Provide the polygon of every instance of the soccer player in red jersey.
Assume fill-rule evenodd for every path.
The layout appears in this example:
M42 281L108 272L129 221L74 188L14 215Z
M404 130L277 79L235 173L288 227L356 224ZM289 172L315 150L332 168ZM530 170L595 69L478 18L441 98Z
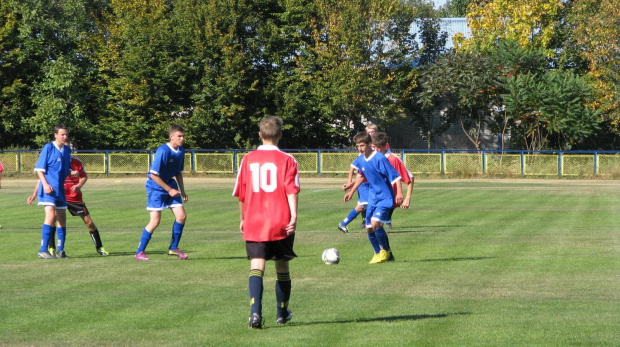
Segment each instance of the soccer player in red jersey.
M262 311L263 277L267 260L274 260L277 278L275 291L277 304L276 324L286 324L293 316L288 307L291 290L291 281L288 262L296 257L293 249L297 220L298 195L300 188L297 163L294 157L279 150L277 146L282 134L282 121L279 117L271 116L261 120L259 134L263 144L243 157L238 173L233 193L239 199L240 215L240 229L246 244L246 251L250 264L249 287L250 309L249 328L263 328Z
M97 227L92 219L83 199L81 189L88 179L88 177L81 160L72 156L70 163L71 171L64 181L64 188L67 205L67 209L72 216L80 216L84 223L88 227L90 235L96 248L97 253L106 257L109 253L103 247L99 232ZM51 255L55 257L56 249L54 240L55 230L54 226L50 235L50 239L48 245L48 250ZM38 189L38 182L34 190L33 194L26 200L29 205L36 197ZM64 143L67 147L71 145L68 136Z

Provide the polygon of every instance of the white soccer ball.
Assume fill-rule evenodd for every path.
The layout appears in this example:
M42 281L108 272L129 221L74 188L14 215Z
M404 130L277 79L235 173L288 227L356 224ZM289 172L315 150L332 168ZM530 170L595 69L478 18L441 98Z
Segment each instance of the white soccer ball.
M334 248L329 248L323 251L322 258L323 262L328 265L334 264L338 264L340 260L340 254L338 250Z

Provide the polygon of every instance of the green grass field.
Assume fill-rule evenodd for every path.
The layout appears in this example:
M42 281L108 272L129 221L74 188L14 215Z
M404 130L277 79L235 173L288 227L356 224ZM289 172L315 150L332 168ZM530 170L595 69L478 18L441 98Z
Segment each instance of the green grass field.
M0 345L23 346L173 345L210 346L509 346L552 345L619 346L620 333L620 181L537 180L417 180L411 210L395 212L389 237L397 262L369 265L372 251L364 232L358 229L360 218L350 224L351 234L341 234L335 227L354 205L342 202L341 180L303 178L296 249L299 257L291 263L293 320L285 326L275 326L274 269L270 262L265 275L264 313L267 328L253 331L246 328L249 309L247 286L249 267L238 226L238 203L231 195L234 179L186 178L188 219L180 247L191 257L183 261L166 256L173 217L167 212L147 249L151 262L136 262L132 257L147 219L143 178L91 179L85 187L85 199L110 257L98 257L85 227L77 216L68 218L67 253L71 259L45 260L36 258L44 209L24 203L35 181L3 179L0 199ZM319 260L323 249L336 246L343 256L340 264L327 266Z

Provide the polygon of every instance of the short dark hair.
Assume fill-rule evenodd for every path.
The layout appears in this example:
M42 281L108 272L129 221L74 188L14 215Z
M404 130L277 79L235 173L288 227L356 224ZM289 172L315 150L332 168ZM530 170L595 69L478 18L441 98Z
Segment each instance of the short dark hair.
M355 135L353 140L355 144L362 142L369 144L371 143L371 138L369 134L365 131L362 131Z
M169 130L169 135L173 134L174 133L179 131L181 132L185 132L185 131L184 127L178 124L171 124Z
M269 116L265 118L260 122L260 132L263 138L263 139L274 140L279 140L282 136L282 129L283 123L281 118L276 116Z
M374 133L371 137L372 139L372 143L377 146L384 147L385 147L388 142L388 135L384 132L376 132L378 133Z
M54 134L57 134L61 129L68 130L65 124L61 123L57 124L54 128Z

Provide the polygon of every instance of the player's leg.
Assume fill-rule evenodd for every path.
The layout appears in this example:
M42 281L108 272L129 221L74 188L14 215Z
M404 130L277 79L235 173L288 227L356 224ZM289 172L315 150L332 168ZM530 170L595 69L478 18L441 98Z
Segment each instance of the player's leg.
M159 224L161 220L161 211L150 211L150 220L146 227L143 230L141 235L140 242L136 251L135 260L139 260L146 261L150 260L144 253L152 236L152 234Z
M57 252L56 251L56 223L54 223L51 230L50 237L48 243L48 251L52 256L56 256Z
M45 215L41 233L41 241L40 248L38 254L39 257L45 259L52 259L56 256L51 255L48 250L52 229L55 223L56 217L56 211L54 203L49 204L42 202L40 198L39 204L44 206Z
M97 253L102 256L106 256L109 254L103 247L102 241L98 229L84 204L84 215L81 216L84 223L87 227L89 231L89 234L96 248Z
M358 203L349 213L339 224L338 226L338 230L342 231L344 233L349 233L347 226L350 223L360 214L363 209L363 206L362 206Z
M294 233L286 238L277 242L277 258L275 262L276 278L275 289L277 309L276 318L276 324L285 324L292 319L293 315L290 309L288 308L292 285L289 267L289 261L295 258L296 256L293 249L295 234Z
M176 206L171 208L173 213L175 217L175 221L172 228L172 234L169 249L168 256L176 256L182 259L186 259L189 257L181 251L179 247L179 243L181 239L186 219L186 214L184 208L182 204Z
M68 258L64 250L65 246L66 236L66 204L57 203L56 210L56 214L57 226L56 230L57 238L57 258Z
M390 251L388 239L387 234L382 224L392 221L387 218L389 217L391 208L379 207L373 211L371 219L371 225L378 242L380 249L379 257L378 262L383 262L387 261L390 257Z
M248 282L250 304L249 329L256 328L261 329L263 325L262 310L263 284L263 279L266 261L265 258L256 258L249 254L255 254L264 253L264 243L252 243L248 244L246 241L246 250L250 258L250 272Z

